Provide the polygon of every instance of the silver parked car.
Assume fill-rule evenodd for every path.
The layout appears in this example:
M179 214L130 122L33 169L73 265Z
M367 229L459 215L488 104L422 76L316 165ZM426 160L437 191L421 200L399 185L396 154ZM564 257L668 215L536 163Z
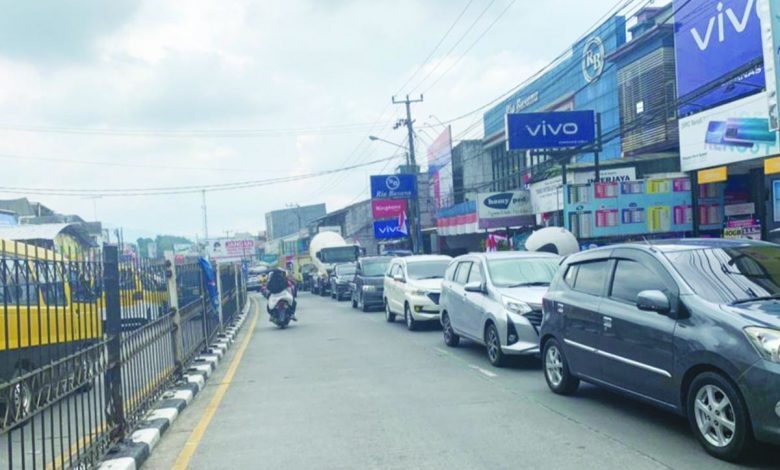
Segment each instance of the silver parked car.
M488 357L492 365L499 367L503 365L508 355L539 355L539 330L542 319L542 299L558 269L560 258L553 254L522 252L503 252L501 253L473 254L457 257L449 266L443 283L441 299L441 320L445 343L451 347L456 347L463 336L486 346Z

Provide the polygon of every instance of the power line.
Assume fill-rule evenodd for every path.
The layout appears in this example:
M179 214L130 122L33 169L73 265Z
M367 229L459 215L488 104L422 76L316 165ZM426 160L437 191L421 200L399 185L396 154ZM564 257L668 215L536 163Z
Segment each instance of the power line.
M243 189L299 181L348 171L358 168L392 160L398 158L394 156L346 167L322 171L308 174L266 179L217 184L170 187L132 188L114 189L116 188L96 189L49 188L35 188L0 186L0 192L79 197L88 196L115 197L124 197L162 195L185 194L207 191L211 192Z

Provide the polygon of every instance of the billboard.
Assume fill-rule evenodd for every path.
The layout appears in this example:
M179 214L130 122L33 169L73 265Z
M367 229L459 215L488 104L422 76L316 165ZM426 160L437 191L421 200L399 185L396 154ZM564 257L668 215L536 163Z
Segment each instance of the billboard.
M432 200L436 209L451 206L454 202L454 182L453 177L452 152L451 127L448 125L444 132L438 136L428 149L428 170L432 191Z
M692 100L685 100L686 96L702 88L763 57L760 22L756 7L757 0L674 0L675 18L675 47L677 74L677 93L681 100L680 112L682 116L748 95L764 88L765 81L762 64L756 67Z
M374 238L377 240L386 240L404 238L408 236L408 228L406 223L402 227L400 223L401 217L382 221L376 221L373 223L374 231Z
M417 195L416 175L412 174L397 174L393 175L374 175L370 177L371 195L371 199L406 199L414 197Z
M533 224L535 220L532 209L529 191L509 191L500 193L479 193L477 201L477 208L479 220L479 228L484 229L528 225Z
M682 171L691 171L759 158L780 153L777 133L769 129L769 123L766 93L760 93L680 120L680 154Z
M567 111L559 112L506 114L506 137L508 150L550 149L555 148L575 147L595 142L595 113L591 111Z
M758 0L758 10L761 24L764 66L766 81L767 102L769 121L769 129L777 131L780 127L780 114L778 96L780 88L780 75L777 68L780 63L780 0Z
M254 256L255 252L255 240L251 239L218 239L214 240L210 240L207 246L208 257L219 260L236 260L249 257Z
M404 213L408 212L408 202L402 199L398 200L382 200L376 199L371 201L372 211L372 219L377 220L392 218L398 218L402 212Z

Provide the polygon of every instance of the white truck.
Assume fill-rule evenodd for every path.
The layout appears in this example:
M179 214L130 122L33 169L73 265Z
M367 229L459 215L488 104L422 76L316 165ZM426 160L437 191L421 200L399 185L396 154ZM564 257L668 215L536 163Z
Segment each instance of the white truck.
M346 242L340 234L333 232L326 231L318 234L313 237L309 245L309 252L313 263L317 270L314 276L313 282L312 293L322 296L330 295L331 287L330 278L336 265L344 263L352 263L356 261L360 254L360 247L357 245L351 245Z

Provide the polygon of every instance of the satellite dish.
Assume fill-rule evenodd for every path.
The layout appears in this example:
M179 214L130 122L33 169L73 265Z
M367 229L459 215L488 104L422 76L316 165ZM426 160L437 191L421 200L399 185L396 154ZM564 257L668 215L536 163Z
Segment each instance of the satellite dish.
M543 252L566 256L579 252L580 250L579 244L575 236L569 231L564 228L558 227L548 227L533 232L524 245L528 251L537 252Z

